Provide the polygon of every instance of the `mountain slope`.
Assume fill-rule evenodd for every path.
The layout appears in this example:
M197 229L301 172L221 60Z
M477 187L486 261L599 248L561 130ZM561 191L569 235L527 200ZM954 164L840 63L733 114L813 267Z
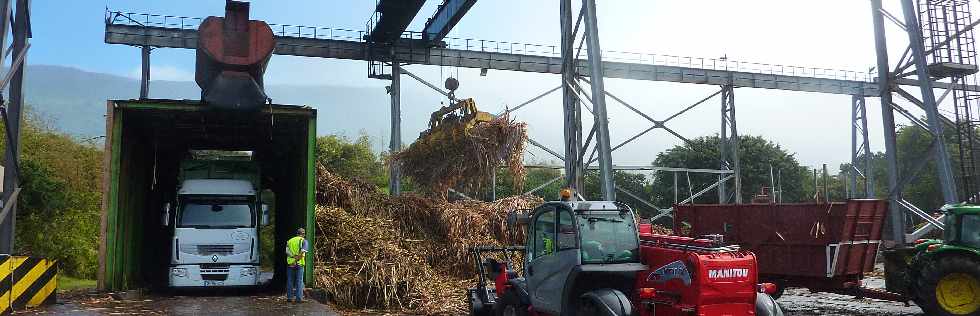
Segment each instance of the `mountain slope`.
M138 98L139 83L136 79L113 75L90 72L64 66L32 65L27 68L25 87L26 100L32 112L38 114L56 129L81 137L104 135L104 119L106 100ZM318 134L342 134L350 136L365 133L386 139L389 128L389 97L382 88L326 86L268 85L267 91L275 103L305 105L318 109ZM150 97L172 99L199 99L200 90L194 82L166 81L152 81L150 91ZM429 107L412 107L406 106L402 117L428 117ZM412 137L425 126L420 122L406 121L403 134ZM421 92L405 90L405 94Z

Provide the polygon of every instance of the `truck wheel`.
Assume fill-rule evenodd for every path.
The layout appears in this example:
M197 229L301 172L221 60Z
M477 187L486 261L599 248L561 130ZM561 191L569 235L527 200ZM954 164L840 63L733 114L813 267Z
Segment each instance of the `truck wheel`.
M760 316L782 316L784 315L780 305L771 297L767 294L763 293L757 293L755 305L755 309L756 311L755 315Z
M494 306L494 316L528 316L528 306L521 303L520 299L515 292L515 290L509 290L500 297Z
M980 315L980 263L959 255L951 255L937 258L924 263L916 284L916 301L927 315L943 316L964 315Z

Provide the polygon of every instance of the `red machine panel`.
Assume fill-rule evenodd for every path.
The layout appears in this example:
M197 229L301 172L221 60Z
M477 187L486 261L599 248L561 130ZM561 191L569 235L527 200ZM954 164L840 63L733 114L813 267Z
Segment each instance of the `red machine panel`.
M650 269L639 273L637 280L637 289L653 288L657 291L653 299L638 299L641 315L652 315L650 305L655 304L656 316L689 315L753 315L757 281L756 261L755 256L750 252L740 250L736 247L722 245L712 240L673 236L650 234L650 225L644 224L640 226L641 247L640 252L644 262Z
M882 200L850 200L845 203L779 204L715 205L675 205L675 232L686 232L691 236L714 234L724 235L725 241L740 245L758 256L759 270L763 280L793 279L802 280L797 285L818 289L844 288L848 282L860 280L864 273L873 271L875 258L880 240L883 220L887 210L887 203Z

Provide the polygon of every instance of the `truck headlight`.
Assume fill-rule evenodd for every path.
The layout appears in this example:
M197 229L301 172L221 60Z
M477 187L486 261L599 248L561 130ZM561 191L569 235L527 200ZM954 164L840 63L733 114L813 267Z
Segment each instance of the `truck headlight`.
M241 270L241 277L248 277L256 275L256 268L254 267L243 267Z
M182 278L187 276L187 269L185 268L172 268L172 273L173 277L175 277Z

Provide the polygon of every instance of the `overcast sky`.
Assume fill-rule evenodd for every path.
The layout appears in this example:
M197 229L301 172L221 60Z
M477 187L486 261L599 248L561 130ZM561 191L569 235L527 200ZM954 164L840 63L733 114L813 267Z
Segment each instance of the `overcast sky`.
M602 49L712 58L726 56L732 60L865 71L876 64L870 8L868 0L765 0L743 1L707 0L597 0ZM138 48L103 44L103 13L105 9L198 17L223 14L224 1L171 0L167 1L68 1L34 0L34 36L29 63L73 66L91 71L138 77ZM795 153L802 163L814 167L827 162L832 170L850 157L850 96L740 88L734 93L740 134L765 136ZM480 0L449 36L552 45L559 44L558 0ZM457 95L475 98L482 109L495 112L522 102L560 84L560 77L551 75L491 71L483 78L478 70L414 65L407 68L435 84L457 73L462 85ZM251 17L272 23L362 29L373 8L374 0L330 0L326 1L253 1ZM275 56L267 71L268 83L378 87L381 95L387 82L366 78L366 62ZM660 120L718 90L716 86L608 79L606 89ZM530 124L531 136L561 152L561 95L556 93L517 113L517 118ZM720 124L720 101L717 97L671 122L669 126L689 138L717 134ZM154 52L152 73L155 80L193 80L193 51L160 48ZM613 153L616 164L649 164L658 153L680 142L662 131L656 131ZM608 100L611 135L614 145L649 126L644 119ZM878 99L868 99L872 149L881 151L882 137ZM907 43L907 35L889 23L890 48L893 65ZM428 97L402 101L405 107L427 107L435 110L442 96L433 93ZM418 30L440 1L430 0L409 29ZM887 9L900 17L899 1L888 1ZM410 89L425 89L407 77L402 84ZM412 126L423 126L424 117L411 117ZM535 151L535 157L548 161L549 156ZM417 135L418 130L405 130L403 135ZM323 108L319 115L330 115ZM386 117L370 118L387 121Z

